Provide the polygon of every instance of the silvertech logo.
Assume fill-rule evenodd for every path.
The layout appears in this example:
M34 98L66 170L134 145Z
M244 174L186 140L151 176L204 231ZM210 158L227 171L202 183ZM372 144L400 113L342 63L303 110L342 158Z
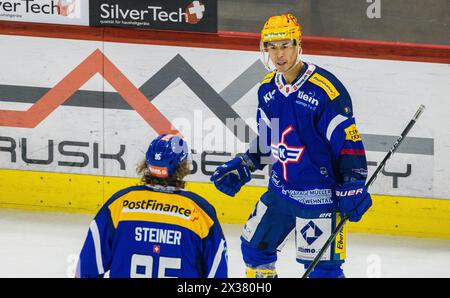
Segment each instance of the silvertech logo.
M193 1L193 2L189 4L186 8L185 12L186 16L186 22L192 24L197 24L203 18L205 10L205 6L202 2L198 1Z

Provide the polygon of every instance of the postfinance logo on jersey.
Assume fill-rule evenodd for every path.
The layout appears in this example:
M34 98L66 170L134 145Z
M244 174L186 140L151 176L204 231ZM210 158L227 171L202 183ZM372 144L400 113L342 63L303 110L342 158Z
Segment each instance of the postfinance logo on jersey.
M189 220L194 211L174 204L159 202L155 199L146 199L148 200L135 201L123 200L123 207L127 212L131 212L135 211L140 212L146 212L164 214L170 214L170 215L182 217Z
M133 221L156 222L166 224L179 225L192 231L202 238L206 237L209 233L210 227L214 224L214 220L194 202L190 198L177 194L172 194L147 191L131 191L113 202L109 206L114 227L118 228L120 222L129 221Z
M312 83L322 88L327 94L331 100L333 100L341 94L338 91L330 81L321 75L317 73L316 73L308 80Z

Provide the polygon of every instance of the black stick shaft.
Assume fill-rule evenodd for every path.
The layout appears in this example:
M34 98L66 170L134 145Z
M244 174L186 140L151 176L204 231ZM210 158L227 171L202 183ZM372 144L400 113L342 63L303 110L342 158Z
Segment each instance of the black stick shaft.
M367 190L375 180L378 174L384 167L387 161L397 149L403 141L422 113L426 107L424 105L420 105L419 109L417 111L406 127L401 134L377 168L372 175L366 184ZM348 216L346 214L334 230L321 249L307 269L301 278L307 278L312 271L320 260L325 252L331 244L345 224L348 220Z

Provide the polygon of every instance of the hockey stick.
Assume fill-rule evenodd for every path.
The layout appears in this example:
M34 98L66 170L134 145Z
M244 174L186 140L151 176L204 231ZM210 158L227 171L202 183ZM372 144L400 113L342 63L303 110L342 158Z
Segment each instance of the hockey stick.
M370 178L366 184L367 190L375 180L378 174L384 167L386 162L398 148L416 122L419 117L425 109L425 105L420 105L420 106L415 114L401 134L392 146L391 148ZM319 261L332 242L348 220L349 218L346 214L334 230L321 249L317 255L307 269L301 278L307 278Z

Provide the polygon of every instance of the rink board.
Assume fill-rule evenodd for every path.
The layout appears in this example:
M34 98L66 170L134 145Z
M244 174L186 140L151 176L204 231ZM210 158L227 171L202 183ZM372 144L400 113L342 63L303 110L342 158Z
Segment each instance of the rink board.
M142 160L150 140L170 128L183 134L192 150L194 169L188 180L188 188L202 195L215 206L220 219L227 223L244 223L256 201L265 190L270 174L268 170L261 171L234 199L221 194L208 181L215 167L246 148L255 130L256 92L265 71L258 52L249 50L201 48L176 45L103 42L99 36L92 36L86 40L0 35L1 53L0 64L9 74L0 76L0 207L90 213L95 213L110 195L121 188L139 183L135 171L136 165ZM352 96L355 115L365 146L371 174L421 103L426 104L427 109L397 152L389 161L370 190L374 197L374 205L359 225L351 224L350 230L368 232L437 237L449 237L450 225L450 157L448 150L450 143L448 104L443 95L450 94L450 69L448 64L314 55L303 55L303 60L325 67L343 81ZM225 122L231 118L241 120L247 133L239 134Z
M94 214L109 197L117 191L126 187L140 184L139 179L84 175L8 170L0 170L0 208L6 208L83 213ZM423 198L373 195L373 205L360 222L348 224L350 232L360 232L436 238L450 238L450 200ZM215 207L219 220L224 223L244 224L259 197L267 190L263 187L245 186L236 196L232 198L217 191L213 185L208 183L189 182L186 189L192 191L206 198Z

